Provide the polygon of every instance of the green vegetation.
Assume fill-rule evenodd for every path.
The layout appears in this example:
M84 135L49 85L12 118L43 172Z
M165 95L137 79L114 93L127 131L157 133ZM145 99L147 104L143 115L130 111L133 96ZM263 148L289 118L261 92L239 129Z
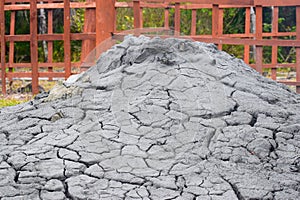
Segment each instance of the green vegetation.
M13 106L18 104L26 102L28 100L20 100L13 98L0 98L0 108L9 106Z
M5 95L0 95L0 108L8 106L11 106L26 102L32 99L33 97L30 88L27 88L28 84L30 84L30 81L18 80L16 80L7 85L7 89L8 95L4 96ZM52 88L57 84L57 81L53 81L41 80L40 79L39 84L45 91L49 91ZM25 88L26 89L22 92L18 92L21 88Z
M223 34L230 34L245 33L245 8L226 8L224 11ZM279 7L279 21L278 26L280 32L294 32L296 28L295 19L296 15L296 11L295 7ZM143 17L143 27L164 27L164 9L156 8L144 8L142 13ZM212 20L212 9L197 9L196 34L200 35L211 34ZM133 29L133 8L118 8L116 17L117 25L116 29L119 31ZM16 11L16 27L15 34L30 34L29 11ZM79 33L83 31L85 9L71 9L71 33ZM29 42L15 42L15 49L14 62L30 62L30 49ZM295 62L295 49L291 47L278 47L278 63L291 63ZM181 12L181 35L190 35L191 31L191 25L192 11L183 9ZM53 9L53 33L63 33L63 9ZM64 62L64 41L55 41L53 47L53 62ZM272 7L264 7L263 18L263 32L270 32L272 29L271 21L272 21ZM80 61L81 47L81 41L71 41L71 47L72 53L71 58L73 62ZM243 58L243 49L241 46L229 45L224 45L223 50L240 58ZM41 41L40 40L38 50L40 62L45 62L47 59L47 50L44 48L48 46ZM271 59L272 51L271 47L264 47L264 63L271 63ZM10 34L10 18L11 14L10 10L5 12L6 22L6 34ZM170 29L174 28L174 8L170 8L169 11L170 15L169 20ZM283 37L279 39L293 39L293 37ZM47 9L43 12L47 20ZM39 24L42 24L41 17L39 15ZM251 60L252 64L254 61L253 56L252 54ZM39 26L39 32L41 33L41 29ZM9 50L7 42L7 52ZM121 0L125 1L129 0Z
M223 27L223 34L237 34L245 32L245 16L246 8L224 8ZM278 26L280 32L295 32L296 26L295 21L296 12L294 7L279 7L279 19ZM212 9L197 9L196 34L200 35L211 34L212 20ZM143 11L143 18L144 22L143 27L160 27L164 26L164 9L155 9L145 8ZM133 29L133 8L117 8L117 30L121 31ZM278 47L277 63L295 63L295 47ZM181 10L181 35L190 35L191 31L191 22L192 10ZM263 32L271 32L272 28L272 7L263 7ZM223 50L239 58L243 59L244 50L241 45L224 45ZM271 63L272 55L272 46L265 46L263 50L264 54L263 63ZM175 10L172 8L168 10L170 14L169 21L170 29L174 28L174 14ZM250 57L250 63L255 63L253 49L252 49ZM278 39L296 39L293 37L282 37Z

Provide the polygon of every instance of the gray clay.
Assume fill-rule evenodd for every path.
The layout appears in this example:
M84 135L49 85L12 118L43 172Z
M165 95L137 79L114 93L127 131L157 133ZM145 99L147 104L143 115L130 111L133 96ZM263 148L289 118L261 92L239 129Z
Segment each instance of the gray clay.
M0 110L0 200L45 199L127 199L180 199L184 200L223 199L233 200L256 199L300 199L300 97L285 86L264 78L240 60L218 50L212 45L185 40L138 37L129 36L123 43L117 45L102 55L97 64L85 73L75 77L51 91L48 97L41 97L31 102Z

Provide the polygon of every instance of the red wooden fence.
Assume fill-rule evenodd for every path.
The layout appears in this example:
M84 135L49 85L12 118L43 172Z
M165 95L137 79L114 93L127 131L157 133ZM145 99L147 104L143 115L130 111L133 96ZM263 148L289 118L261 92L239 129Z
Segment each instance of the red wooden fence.
M244 53L243 57L245 62L249 64L250 52L250 46L255 46L255 64L250 65L262 74L264 68L271 69L271 75L272 79L276 80L277 68L293 68L296 72L296 81L280 81L286 84L296 86L297 92L300 92L300 0L190 0L134 0L130 2L117 2L114 0L87 0L84 2L70 2L70 0L1 0L0 5L0 18L1 30L0 34L1 50L1 68L2 92L5 93L6 78L21 77L32 77L33 93L38 93L38 77L45 77L51 78L58 77L68 78L72 73L78 72L81 62L75 63L71 62L71 40L82 40L82 60L94 47L110 37L118 38L124 35L116 30L116 15L118 9L127 8L133 9L133 13L134 20L133 24L134 28L138 30L143 27L143 17L142 10L145 8L164 8L164 29L169 29L170 9L174 9L174 26L175 34L178 36L180 32L181 16L181 10L192 10L191 31L190 36L180 36L184 38L191 38L198 41L214 43L221 49L224 44L239 45L244 45ZM223 13L226 8L245 8L245 29L244 33L234 34L223 34ZM297 27L295 32L279 32L278 27L278 11L281 6L296 6L296 21ZM197 10L207 8L212 9L212 34L208 35L196 35ZM14 13L19 10L30 10L30 34L26 35L14 35ZM31 63L15 63L13 59L14 55L14 42L25 41L30 42L31 54ZM70 9L81 8L86 9L85 16L85 23L83 33L71 33L70 28ZM277 52L279 46L296 47L296 63L277 63ZM53 9L59 8L64 10L64 33L53 33L52 28ZM37 29L37 11L42 8L48 9L48 34L38 34ZM274 14L272 24L272 31L267 33L263 31L263 7L269 7L274 5ZM64 62L54 63L52 58L53 54L53 42L57 40L64 40L64 53L65 57ZM38 63L37 47L38 41L47 41L49 51L47 63ZM263 46L272 46L272 62L269 64L263 64ZM250 33L250 8L254 6L256 13L256 33ZM5 24L4 12L11 11L10 35L5 35ZM31 69L31 72L20 72L12 70L17 68L26 68ZM9 43L8 63L5 59L6 55L5 42ZM53 66L63 67L63 72L53 72ZM296 39L283 40L278 38L285 36L292 36ZM47 68L47 72L39 70ZM139 31L135 31L134 34L139 34Z
M81 40L83 45L82 52L82 58L95 47L95 40L96 36L95 29L95 13L96 5L95 0L88 0L85 2L70 2L70 0L1 0L0 5L1 42L1 71L2 93L6 94L6 79L19 78L32 78L32 88L34 94L38 93L38 81L40 77L46 77L50 79L55 78L67 78L72 74L77 72L82 62L71 62L71 41L77 40ZM70 9L76 9L78 8L86 9L86 21L91 23L86 23L83 33L71 33L70 26ZM15 31L16 11L30 10L30 34L15 35ZM18 63L14 61L14 43L21 41L30 42L30 52L31 63ZM56 9L63 9L64 17L64 33L53 33L53 11ZM38 9L47 9L47 24L48 34L38 34ZM64 41L64 62L53 62L53 47L54 41ZM38 63L38 41L47 41L48 51L48 58L46 63ZM10 11L10 35L5 35L5 12ZM6 42L9 42L8 53L8 61L6 61ZM59 67L64 69L60 71L53 71L54 67ZM26 69L26 72L15 70L13 69L22 69L20 68ZM46 72L45 69L49 69Z

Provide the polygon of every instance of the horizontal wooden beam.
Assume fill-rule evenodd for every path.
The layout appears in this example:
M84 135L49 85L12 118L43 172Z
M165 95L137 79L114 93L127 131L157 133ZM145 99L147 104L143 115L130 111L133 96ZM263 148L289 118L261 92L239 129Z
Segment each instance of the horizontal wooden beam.
M64 3L46 3L42 4L37 4L37 9L63 9L64 7ZM4 8L5 11L11 11L16 10L14 11L21 10L30 10L30 5L28 4L15 4L13 5L5 5ZM70 4L70 8L74 8L72 9L79 8L95 8L96 6L95 2L89 2L91 3L85 2L71 2Z
M177 38L187 39L204 42L209 43L221 44L242 45L247 45L268 46L272 46L276 45L277 46L300 47L300 40L289 40L271 39L273 40L265 39L250 39L244 38L246 39L236 38L232 38L224 37L214 38L213 39L211 35L198 35L194 36L178 36ZM125 33L117 33L112 37L115 39L122 39L127 34ZM166 38L171 37L168 35L154 35L162 38ZM146 36L153 37L153 35L149 34L145 34Z
M150 2L141 2L140 4L141 8L175 8L175 6L171 4L167 3L153 3L152 1ZM180 5L180 8L183 9L197 9L212 8L212 5L214 4L202 4L196 3L198 4L184 4ZM116 2L115 5L116 8L131 8L133 7L133 3L131 2ZM249 5L221 5L218 7L223 8L239 8L252 7Z
M164 2L175 3L187 3L204 4L209 4L226 5L253 5L253 0L167 0ZM149 0L151 1L153 0Z
M262 33L262 37L279 37L292 36L296 36L296 32L272 32L270 33ZM254 38L255 36L255 34L251 33L242 33L238 34L222 34L221 37L238 38Z
M51 67L58 67L58 68L66 66L64 62L53 62L51 63L38 63L38 67L40 68ZM29 68L31 67L31 63L7 63L6 62L5 67L14 68ZM79 67L81 66L81 62L74 62L70 64L72 65L70 66L75 67ZM17 71L16 73L18 73Z
M183 36L183 38L189 39L189 38L194 40L199 41L210 43L221 44L243 45L247 44L248 45L267 46L272 46L274 45L279 46L300 47L300 40L284 40L274 39L270 40L266 39L250 39L230 38L221 38L223 37L217 38L203 38L200 36Z
M298 0L254 0L254 5L269 6L293 6L300 5L300 1Z
M196 0L182 1L178 0L170 1L156 1L150 0L152 1L141 1L140 5L142 9L143 8L175 8L174 3L178 2L183 3L180 5L180 9L197 9L212 8L212 5L215 4L219 5L219 8L247 8L252 7L256 5L261 5L265 7L274 6L293 6L300 5L300 1L296 0L289 0L286 2L283 0L268 1L266 0L260 0L255 3L253 0L252 3L247 3L247 1L240 3L241 2L236 3L236 1L232 0L225 1L221 4L222 0L218 1L211 1L203 0L205 1L200 0ZM116 2L115 5L116 8L131 8L133 7L133 3L131 2ZM183 4L187 3L189 4Z
M212 5L215 4L220 5L219 8L240 8L249 7L257 5L268 6L293 6L300 5L300 1L296 0L276 0L272 1L262 0L254 0L254 2L247 0L248 1L239 0L241 1L231 0L221 0L217 1L211 0L193 0L185 1L187 0L161 1L156 1L150 0L152 1L141 1L141 8L171 8L175 6L169 5L176 2L185 3L190 3L188 4L184 4L180 5L180 9L195 9L212 8ZM44 3L48 1L45 0L43 4L37 4L38 9L44 8L42 9L60 9L64 8L64 3L60 3L63 1L55 1L52 3ZM96 8L95 2L70 2L70 8ZM5 5L4 8L5 11L14 10L30 10L30 4L15 4L13 5ZM116 2L115 5L116 8L124 8L133 7L133 2ZM16 0L6 0L6 2L21 2ZM30 2L30 0L26 1L20 1L23 3Z
M292 86L300 86L300 82L294 81L280 80L277 81L277 82Z
M5 3L30 3L31 0L5 0ZM37 0L37 2L44 2L42 3L51 2L63 2L63 0Z
M149 2L168 3L186 3L203 4L207 4L226 5L233 5L233 6L237 5L242 6L240 5L249 6L253 6L257 5L266 6L293 6L300 5L300 4L299 0L163 0L140 0L143 2Z
M118 8L124 8L133 7L133 3L131 2L115 2L115 7ZM155 3L154 5L156 5ZM161 5L160 3L159 5Z
M275 69L282 68L296 68L296 64L294 63L279 63L275 64L263 64L263 68L268 69L277 68Z
M10 72L6 73L8 78L31 78L32 76L31 72ZM56 78L60 77L63 78L65 77L65 73L63 72L39 72L38 75L39 78L42 77Z
M87 40L85 39L91 40L95 40L96 34L94 33L71 33L71 40ZM63 40L63 34L38 34L38 40L41 41L52 41ZM16 42L21 41L30 41L30 35L6 35L5 38L6 41L12 41Z
M184 2L194 3L192 4L187 4L179 6L182 9L191 9L212 8L212 4L219 4L221 8L229 8L250 7L255 5L272 6L287 6L300 5L300 2L296 0L276 0L271 2L264 0L257 0L252 4L247 3L247 1L239 1L237 2L233 0L208 1L207 0L201 1L203 0L176 1L167 1L160 3L147 2L145 1L141 2L141 7L148 8L171 8L170 3L179 2L183 3ZM65 7L61 0L54 3L49 3L37 4L38 9L44 8L45 9L61 9ZM71 2L70 5L71 8L96 8L95 2ZM5 5L5 11L12 10L30 10L30 4L16 4L14 5ZM116 2L115 5L118 8L134 7L132 2ZM18 2L17 1L10 1L5 2ZM21 1L25 3L31 1ZM219 3L222 2L224 3Z

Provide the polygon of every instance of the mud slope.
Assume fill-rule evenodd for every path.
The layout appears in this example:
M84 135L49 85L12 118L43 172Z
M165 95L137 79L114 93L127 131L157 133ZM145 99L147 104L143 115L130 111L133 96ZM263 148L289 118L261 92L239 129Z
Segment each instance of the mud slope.
M212 45L176 39L166 39L139 37L127 37L124 42L112 48L99 59L98 64L80 76L70 78L64 85L58 86L46 97L14 107L2 109L0 117L0 200L43 199L172 199L229 199L299 199L300 192L300 97L284 86L262 77L240 60L218 50Z

